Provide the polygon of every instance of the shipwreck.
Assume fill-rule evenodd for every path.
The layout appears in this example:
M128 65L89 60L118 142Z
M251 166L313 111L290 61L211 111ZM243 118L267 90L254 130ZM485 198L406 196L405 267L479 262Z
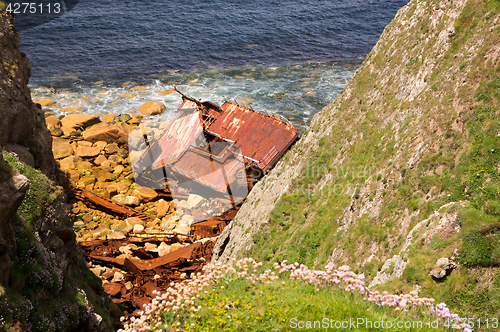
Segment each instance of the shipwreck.
M209 200L220 202L218 208L200 212L194 215L196 223L235 207L243 201L256 181L274 167L277 162L299 137L299 132L284 118L278 115L270 115L227 100L221 107L209 101L202 102L175 89L182 97L182 102L178 109L179 113L172 121L162 125L162 131L143 123L137 128L139 139L128 143L132 155L139 156L131 160L136 184L168 192L173 199L184 198L192 192Z

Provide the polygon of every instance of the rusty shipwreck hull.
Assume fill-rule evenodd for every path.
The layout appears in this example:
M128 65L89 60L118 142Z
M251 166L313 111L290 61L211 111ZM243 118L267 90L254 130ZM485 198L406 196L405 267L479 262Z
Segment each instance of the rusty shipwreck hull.
M220 107L210 102L201 102L185 95L176 89L182 96L183 101L179 107L179 114L160 135L156 135L143 126L141 128L147 147L133 164L133 168L136 182L142 185L157 189L169 190L173 197L194 193L200 194L205 197L220 197L230 200L233 208L245 199L255 182L270 170L299 137L299 132L289 123L277 115L269 115L238 104L227 101Z

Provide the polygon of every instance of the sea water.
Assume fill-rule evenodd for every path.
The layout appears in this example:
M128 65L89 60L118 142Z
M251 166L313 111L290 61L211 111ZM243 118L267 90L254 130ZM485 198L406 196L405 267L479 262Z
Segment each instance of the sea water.
M146 101L155 100L163 102L167 108L164 118L174 117L181 100L177 93L162 95L157 92L176 87L188 95L203 101L208 100L220 104L225 100L234 100L255 109L283 115L302 131L307 127L313 115L335 99L352 77L356 69L376 42L384 28L407 1L373 0L358 1L352 0L328 1L324 0L280 1L265 0L243 1L216 0L210 1L169 1L147 0L141 1L81 0L73 9L62 16L42 25L21 31L20 49L27 53L33 68L30 84L34 100L51 99L58 103L45 109L56 115L68 114L60 111L69 108L83 113L102 114L137 113L140 105Z

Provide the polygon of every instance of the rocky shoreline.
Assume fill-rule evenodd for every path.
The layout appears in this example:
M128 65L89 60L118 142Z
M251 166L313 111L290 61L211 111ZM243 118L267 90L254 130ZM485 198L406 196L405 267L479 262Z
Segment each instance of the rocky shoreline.
M65 175L66 190L70 199L72 226L76 234L76 240L87 253L89 269L101 279L105 290L115 302L122 303L126 300L132 302L123 306L127 315L137 311L148 298L154 298L151 290L160 290L162 284L187 277L190 272L198 271L211 257L211 251L217 236L229 220L222 220L208 225L205 230L193 226L196 216L208 209L214 210L230 203L222 200L208 200L196 194L187 194L182 198L172 200L167 193L140 186L134 182L134 174L131 166L128 143L134 141L134 129L144 122L153 127L154 123L140 114L126 115L108 115L102 116L73 113L59 118L46 113L45 121L53 139L52 150L58 167ZM141 264L140 259L164 259L169 260L169 269L156 270L149 276L135 273L118 262L128 258L137 264ZM81 192L90 193L110 204L129 211L132 216L126 217L82 198ZM157 102L144 104L139 110L145 114L153 114L162 108ZM188 253L174 265L168 258L184 247ZM193 248L199 241L202 245L201 252L192 253ZM141 292L140 288L146 284L150 287ZM132 300L131 293L141 295ZM162 130L162 125L156 124L157 130ZM46 101L41 101L46 105L51 105ZM153 111L144 110L151 107Z

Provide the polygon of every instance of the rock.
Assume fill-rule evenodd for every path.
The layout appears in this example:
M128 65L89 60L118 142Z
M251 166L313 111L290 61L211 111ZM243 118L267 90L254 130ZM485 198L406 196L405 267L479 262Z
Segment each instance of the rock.
M135 233L140 233L144 232L144 226L140 224L136 224L135 226L134 224L133 231Z
M80 183L81 183L85 186L92 184L94 184L96 182L96 178L94 176L90 175L91 176L86 176L80 179Z
M152 251L156 249L157 249L157 245L152 243L147 242L146 244L145 242L144 249L147 251Z
M139 186L136 186L136 187L133 192L133 195L138 198L139 198L142 203L150 202L151 201L155 199L158 195L155 190L152 189Z
M165 105L162 103L158 101L150 101L143 104L139 107L139 112L145 115L155 115L163 113L166 109Z
M119 273L118 271L114 273L113 280L111 281L115 282L119 282L124 280L124 276L120 271Z
M98 157L93 160L94 164L98 165L102 165L103 162L107 161L107 158L103 155L99 155Z
M30 149L24 146L16 144L8 144L4 146L5 150L16 154L18 159L23 162L29 166L33 168L35 168L35 160L33 156L30 152Z
M85 227L85 225L83 221L77 221L73 224L73 228L75 229L79 229Z
M161 257L165 255L170 253L171 251L171 250L170 246L166 246L168 247L161 248L159 247L157 251L159 256Z
M139 224L144 225L144 221L142 219L135 217L130 217L126 219L126 220L129 224L133 226L137 224Z
M77 107L64 107L66 108L61 108L60 107L59 112L66 113L76 113L81 111L81 108Z
M125 233L128 233L132 231L133 229L133 225L132 225L126 221L124 221L118 224L113 227L113 230L121 231Z
M119 129L126 133L128 135L135 129L127 124L128 123L123 122L119 122L114 125L115 126Z
M171 93L175 92L175 90L167 89L168 90L159 91L158 93L165 96L166 95L173 94Z
M62 122L56 117L52 115L45 118L45 120L46 124L52 136L59 136L63 135L63 131L61 130L62 124Z
M56 101L52 100L40 100L36 101L33 101L39 104L44 107L52 106L52 105L56 104Z
M63 159L59 160L58 161L59 168L64 171L72 170L76 168L76 160L74 156L70 156Z
M444 268L436 267L429 273L433 278L440 279L446 276L446 270L442 269Z
M445 270L450 268L451 266L449 259L445 257L440 257L436 262L436 266L441 268L445 269Z
M117 174L121 174L124 170L125 169L124 166L120 165L118 165L114 168L113 172Z
M179 225L184 226L189 226L193 224L194 222L194 217L192 215L188 215L186 214L184 215L183 215L179 223Z
M92 142L103 141L108 143L116 143L123 144L128 142L128 136L119 126L115 125L110 125L106 123L101 123L101 124L94 126L83 132L83 138L87 141Z
M77 168L80 170L90 170L95 166L88 161L82 161L78 163Z
M73 148L67 140L54 138L52 142L52 149L54 156L55 159L60 159L68 157L74 154Z
M102 117L103 122L104 121L110 123L108 122L113 122L115 120L115 116L112 114L108 114Z
M188 197L187 203L187 207L188 209L192 209L197 207L201 205L206 201L204 197L194 194L190 194Z
M189 226L182 226L178 225L174 230L177 234L185 235L187 236L189 235L191 231L191 227Z
M171 245L170 248L172 252L177 250L183 247L183 245L179 243L175 243Z
M108 143L104 141L98 141L94 143L93 146L100 147L103 149L107 146Z
M126 238L125 232L121 230L112 230L108 232L107 237L108 241L110 239L122 239Z
M117 165L115 163L109 160L104 160L106 161L102 162L101 166L105 168L113 168Z
M101 122L98 116L97 115L77 114L69 114L71 115L67 115L61 120L62 126L62 127L71 128L80 128L84 129L88 127Z
M131 119L133 118L128 114L123 114L119 116L118 115L117 122L126 122Z
M107 154L113 154L117 153L119 149L117 144L115 143L109 143L104 149Z
M76 151L76 153L79 157L86 158L90 158L98 156L102 150L102 147L96 146L90 146L92 147L85 146L81 146L79 145Z
M121 96L125 98L133 98L137 96L137 94L135 93L130 93L126 94L122 94Z
M139 91L150 90L150 87L144 86L136 86L130 89L132 91Z
M134 206L138 206L140 205L140 201L139 198L132 196L126 196L125 199L124 203L125 205Z
M162 199L160 199L157 203L156 205L157 209L157 218L163 218L163 217L171 212L173 212L174 208L173 206L173 202L168 202Z

